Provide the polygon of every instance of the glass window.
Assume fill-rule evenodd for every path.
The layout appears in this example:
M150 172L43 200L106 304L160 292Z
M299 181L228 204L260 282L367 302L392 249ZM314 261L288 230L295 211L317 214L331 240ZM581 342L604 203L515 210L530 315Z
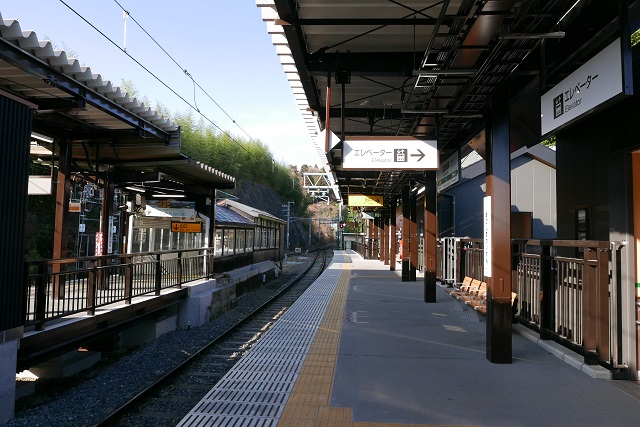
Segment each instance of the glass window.
M239 253L244 253L245 251L245 238L246 234L245 230L237 230L236 233L236 252Z
M224 255L232 255L234 252L235 239L234 233L235 235L234 230L233 230L227 229L229 230L224 230Z
M254 230L246 230L246 249L248 252L253 251L254 243Z
M214 247L214 255L217 256L221 256L222 254L222 250L223 230L219 229L216 229L215 231L214 242L215 240Z
M161 250L165 251L170 250L170 239L171 231L168 229L163 229L162 232L162 241Z

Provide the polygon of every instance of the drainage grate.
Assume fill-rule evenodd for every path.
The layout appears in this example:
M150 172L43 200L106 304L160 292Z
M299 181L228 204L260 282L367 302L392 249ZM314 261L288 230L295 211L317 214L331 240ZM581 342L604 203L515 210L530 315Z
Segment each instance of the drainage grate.
M248 427L276 427L305 359L341 274L342 265L334 263L324 272L240 360L192 410L177 426L182 427L219 426Z

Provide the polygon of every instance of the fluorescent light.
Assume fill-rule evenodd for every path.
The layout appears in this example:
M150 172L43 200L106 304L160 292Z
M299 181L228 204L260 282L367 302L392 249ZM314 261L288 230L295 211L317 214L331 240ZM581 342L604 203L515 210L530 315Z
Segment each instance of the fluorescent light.
M556 32L542 33L513 33L500 35L499 38L504 40L511 39L545 39L552 38L559 39L565 37L565 32L561 31Z
M128 186L124 188L127 189L131 191L140 192L145 192L146 190L144 188L132 186Z
M33 132L31 134L31 138L48 143L53 143L54 139L50 137L40 134Z
M153 194L152 197L155 198L183 198L186 196L183 194Z
M475 75L478 71L474 69L448 69L446 70L413 70L413 75L417 75L420 77L435 77L445 75L450 75L471 76Z
M562 21L580 1L581 0L577 0L567 11L559 20L556 24L556 25Z
M403 114L445 114L449 113L449 110L445 109L434 109L418 110L406 109L402 109L401 112Z

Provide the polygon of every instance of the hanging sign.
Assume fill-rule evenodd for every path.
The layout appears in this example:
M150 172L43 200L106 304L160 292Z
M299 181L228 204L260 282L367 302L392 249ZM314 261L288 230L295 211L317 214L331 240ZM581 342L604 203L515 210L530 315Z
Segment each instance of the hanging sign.
M541 97L541 132L543 136L547 136L558 129L571 123L591 112L597 107L605 102L623 94L623 79L621 49L621 43L619 38L612 43L559 83Z
M447 160L441 163L439 168L436 174L437 186L437 191L440 192L454 184L459 181L459 166L458 153L456 152L447 159Z
M352 194L348 194L348 206L353 207L383 207L383 195L372 195Z
M174 232L199 233L203 232L202 231L202 222L179 222L171 221L171 231Z
M436 140L425 140L406 136L402 137L356 137L345 140L343 144L343 152L342 167L346 170L436 170L439 166L439 158Z

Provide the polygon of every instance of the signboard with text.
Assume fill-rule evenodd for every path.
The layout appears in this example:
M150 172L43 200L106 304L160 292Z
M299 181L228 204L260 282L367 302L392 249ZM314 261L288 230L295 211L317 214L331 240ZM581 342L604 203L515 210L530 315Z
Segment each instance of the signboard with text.
M405 136L403 137L355 137L344 141L342 167L346 170L435 170L439 168L439 158L436 140L426 140Z
M623 90L623 79L621 49L620 38L616 40L555 86L541 97L541 134L545 136L593 111L599 105L622 94Z
M441 163L440 167L437 172L436 176L437 184L437 191L440 192L459 181L459 160L458 153L456 152L444 161Z
M492 243L491 215L491 196L486 196L484 199L484 208L483 212L484 232L484 277L492 277L492 253L491 249Z
M203 232L202 231L202 222L181 222L171 221L171 231L174 232L199 233Z
M352 194L348 194L348 206L353 207L380 207L384 205L383 195L368 195Z

